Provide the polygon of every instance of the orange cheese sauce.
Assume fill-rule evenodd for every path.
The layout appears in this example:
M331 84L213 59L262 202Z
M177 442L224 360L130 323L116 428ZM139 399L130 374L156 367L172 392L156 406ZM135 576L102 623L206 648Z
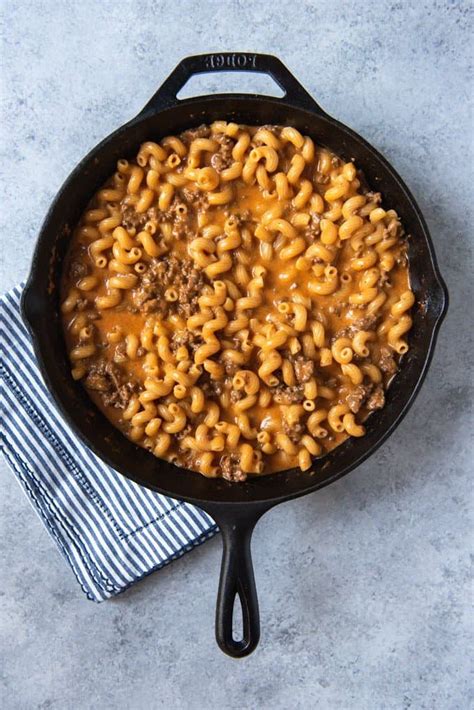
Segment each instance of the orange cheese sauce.
M73 235L62 278L62 319L74 377L82 381L96 405L126 436L158 455L209 476L223 476L233 481L297 466L306 469L351 435L363 435L363 422L371 411L384 405L384 393L406 348L412 301L405 239L396 212L381 204L381 196L367 190L353 163L346 163L293 130L268 126L266 131L218 121L210 127L184 133L178 141L143 144L135 162L119 161L117 172L94 197ZM250 143L241 156L237 144L242 137ZM247 383L259 383L256 393L246 395ZM357 338L359 333L368 335L363 348ZM206 295L216 304L202 305ZM238 177L226 178L230 167ZM266 347L276 337L276 346Z

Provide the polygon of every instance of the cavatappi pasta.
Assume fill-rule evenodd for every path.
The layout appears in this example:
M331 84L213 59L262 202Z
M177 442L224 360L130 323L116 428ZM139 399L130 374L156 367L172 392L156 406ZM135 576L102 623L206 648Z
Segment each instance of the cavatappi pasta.
M364 436L364 421L370 412L384 406L386 389L408 347L407 335L413 323L409 312L415 300L410 287L404 234L396 212L382 206L380 194L367 189L353 162L345 162L292 127L266 126L255 128L219 121L181 134L141 145L135 160L118 160L115 174L93 198L74 233L63 276L61 310L73 377L82 381L99 408L128 438L159 456L208 476L242 481L250 474L268 473L297 466L308 470L313 461L351 436Z

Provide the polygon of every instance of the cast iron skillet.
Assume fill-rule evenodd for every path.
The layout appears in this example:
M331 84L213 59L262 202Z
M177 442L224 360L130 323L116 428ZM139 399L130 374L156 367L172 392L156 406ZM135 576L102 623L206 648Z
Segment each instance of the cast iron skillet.
M361 137L326 114L278 59L270 55L226 53L188 57L181 62L138 115L99 144L80 162L59 191L47 215L39 236L22 302L23 316L30 330L41 371L49 389L67 421L90 449L118 472L138 483L166 495L198 505L215 519L222 532L223 554L216 613L216 637L220 648L230 656L241 657L253 652L259 640L260 631L258 606L250 549L252 531L259 518L274 505L311 492L329 484L355 468L377 449L396 427L412 403L426 374L432 355L438 329L447 309L447 291L438 270L428 229L418 207L406 186L386 160ZM232 484L222 479L210 479L160 460L129 441L93 406L82 386L72 380L58 315L58 287L62 263L72 229L94 192L114 171L118 158L136 156L139 144L146 140L155 140L216 119L225 119L252 125L271 124L291 125L362 168L371 187L382 192L387 204L396 208L410 236L409 253L412 287L416 296L413 328L410 335L410 349L389 391L385 408L372 415L367 422L367 434L362 438L350 439L320 460L316 460L309 471L289 470L265 477L253 478L242 484ZM270 75L286 93L282 99L251 94L222 94L179 100L175 96L193 74L228 70L258 72ZM243 639L235 640L232 633L234 601L239 595L243 616Z

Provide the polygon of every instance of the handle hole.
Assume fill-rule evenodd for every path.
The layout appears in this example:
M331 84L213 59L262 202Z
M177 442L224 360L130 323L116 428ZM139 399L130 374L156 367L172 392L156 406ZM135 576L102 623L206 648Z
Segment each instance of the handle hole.
M234 642L239 643L244 640L243 617L242 603L239 592L237 593L234 598L233 612L232 617L232 637Z
M232 92L233 93L256 93L279 98L285 97L285 93L281 88L270 76L262 74L250 74L245 72L225 71L218 74L205 74L192 76L181 89L177 95L177 99L185 99L208 94ZM223 109L225 113L225 107Z

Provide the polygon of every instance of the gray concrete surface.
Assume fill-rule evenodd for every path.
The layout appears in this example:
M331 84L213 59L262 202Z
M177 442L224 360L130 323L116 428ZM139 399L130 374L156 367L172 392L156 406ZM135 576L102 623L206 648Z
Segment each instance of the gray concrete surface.
M60 710L171 708L197 710L237 708L302 708L376 710L387 708L466 709L469 705L469 639L473 628L469 599L469 553L472 546L471 430L468 370L472 346L469 342L469 243L472 239L472 54L468 46L474 6L469 2L317 2L245 1L192 3L48 0L41 2L2 0L1 66L2 291L24 278L37 231L51 198L76 162L100 139L136 113L182 56L212 50L260 50L278 54L326 110L357 130L386 154L410 185L429 223L443 272L451 290L451 306L428 379L412 410L395 434L366 465L328 489L271 511L257 528L253 545L263 628L261 645L253 656L238 662L222 656L213 641L213 619L220 549L219 537L144 581L118 599L98 606L87 601L3 461L1 465L1 705L5 710L38 708ZM264 81L227 75L202 81L203 88L266 87Z

